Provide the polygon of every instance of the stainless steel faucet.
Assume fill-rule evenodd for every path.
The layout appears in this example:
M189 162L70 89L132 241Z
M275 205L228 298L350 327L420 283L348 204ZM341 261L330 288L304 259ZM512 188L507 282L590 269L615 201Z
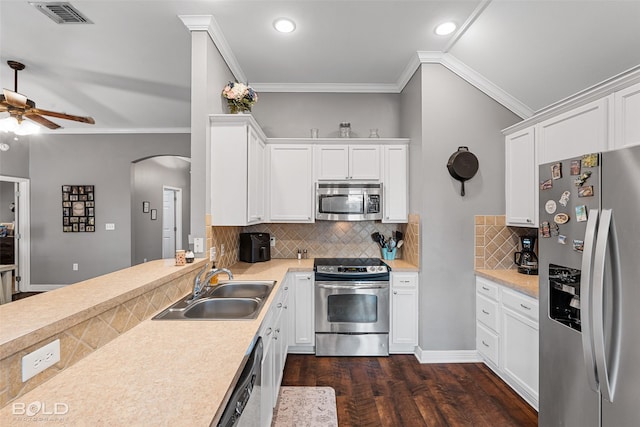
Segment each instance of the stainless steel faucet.
M204 289L213 277L221 273L227 273L229 280L233 280L233 275L231 271L225 268L214 268L206 274L204 280L200 280L202 275L208 268L208 262L203 269L195 277L192 295L191 301L198 298Z

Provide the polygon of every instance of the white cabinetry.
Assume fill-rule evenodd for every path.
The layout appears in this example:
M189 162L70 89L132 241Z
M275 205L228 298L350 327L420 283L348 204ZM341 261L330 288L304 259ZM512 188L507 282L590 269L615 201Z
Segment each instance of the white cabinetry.
M384 209L382 222L401 223L408 222L408 145L385 145L383 149L384 168L383 175L383 191Z
M286 280L280 287L261 326L260 335L263 340L263 359L261 367L261 384L260 391L261 395L260 426L270 426L279 391L288 349L288 302L289 285Z
M305 144L268 144L268 174L267 178L269 190L268 195L268 214L269 222L313 222L314 194L312 167L313 150L311 145Z
M391 277L390 314L390 345L389 349L390 353L415 353L415 348L418 344L418 273L391 272Z
M502 352L503 356L502 369L505 375L522 390L537 401L538 397L539 349L538 302L529 297L508 289L502 289Z
M476 349L487 365L491 368L536 409L538 408L539 339L538 334L538 300L481 277L476 277Z
M628 146L640 144L640 83L639 83L614 93L614 113L615 123L614 148L620 148Z
M291 331L290 342L290 352L301 353L314 353L315 343L314 290L314 279L312 273L289 273L292 279L292 286L290 290L292 294L290 298L292 311L290 331Z
M536 227L538 223L538 172L535 142L535 128L532 126L516 133L506 136L505 147L506 173L505 179L506 199L506 225Z
M608 149L609 135L609 98L603 98L539 123L538 128L539 133L537 143L539 164L543 164L577 156L587 153L604 151Z
M380 152L382 148L378 145L317 145L314 149L316 180L380 180L381 164L381 157Z
M242 226L261 222L264 218L264 154L266 137L251 115L211 115L210 119L211 129L210 135L211 151L211 205L212 225L229 226Z

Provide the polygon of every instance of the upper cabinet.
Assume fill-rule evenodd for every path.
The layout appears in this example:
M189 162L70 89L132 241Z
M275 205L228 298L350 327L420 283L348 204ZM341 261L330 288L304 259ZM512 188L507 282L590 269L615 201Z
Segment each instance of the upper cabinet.
M604 151L608 149L609 133L609 98L602 98L542 122L538 124L538 156L539 164L543 164L577 156L587 153Z
M614 148L620 148L628 146L640 144L640 82L614 94L614 115L615 121L614 144Z
M383 148L384 170L383 175L383 218L382 222L399 223L404 223L408 222L408 145L385 145Z
M380 145L317 145L314 149L315 166L316 176L317 180L380 180L381 170L381 149Z
M506 225L533 227L538 225L538 170L536 158L535 135L535 130L533 126L519 132L506 136L505 147L506 173L505 177L506 201Z
M313 222L314 218L313 212L314 208L314 189L312 173L312 165L313 149L310 144L268 144L267 178L269 190L268 199L268 222Z
M231 226L243 226L258 223L264 220L264 188L265 135L251 115L229 115L224 114L210 116L211 170L211 207L212 225Z

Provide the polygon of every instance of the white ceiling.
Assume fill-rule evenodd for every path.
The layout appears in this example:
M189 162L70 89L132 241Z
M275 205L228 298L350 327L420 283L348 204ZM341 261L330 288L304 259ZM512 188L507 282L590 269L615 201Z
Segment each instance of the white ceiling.
M284 90L344 90L398 91L420 52L446 52L533 112L640 64L640 0L554 0L469 0L459 1L399 0L286 1L204 0L72 0L71 4L93 21L93 25L57 25L24 0L0 0L0 76L2 87L13 89L13 72L5 63L10 59L25 63L27 68L19 74L19 91L37 102L40 108L95 117L97 129L173 129L190 127L190 35L178 15L213 15L239 67L238 74L257 88ZM440 37L432 31L443 20L453 20L464 28L462 34ZM292 18L298 26L294 34L275 33L272 22L281 15ZM67 129L86 129L91 126L58 120Z

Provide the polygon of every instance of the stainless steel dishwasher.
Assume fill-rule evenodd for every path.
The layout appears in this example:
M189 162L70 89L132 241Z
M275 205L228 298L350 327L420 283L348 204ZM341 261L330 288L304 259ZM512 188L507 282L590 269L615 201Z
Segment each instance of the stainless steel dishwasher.
M243 426L252 427L258 426L260 422L261 396L261 364L263 356L263 347L262 338L258 337L251 352L244 368L232 393L229 401L217 425L220 427L239 427Z

